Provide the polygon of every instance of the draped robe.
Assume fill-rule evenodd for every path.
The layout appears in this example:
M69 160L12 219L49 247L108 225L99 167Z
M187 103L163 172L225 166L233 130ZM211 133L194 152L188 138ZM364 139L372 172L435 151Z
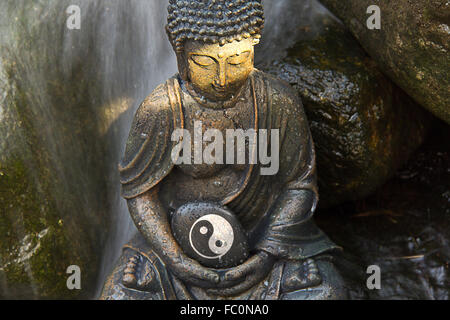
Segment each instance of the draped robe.
M249 77L252 96L248 100L253 102L256 132L261 129L268 129L270 143L270 129L279 129L280 145L280 164L278 174L271 176L261 176L260 164L248 165L237 189L220 203L234 212L248 233L252 249L266 251L277 257L278 261L265 281L237 299L280 298L280 284L286 262L302 261L339 248L314 224L312 219L318 200L314 146L303 106L297 94L287 83L255 69ZM183 109L189 107L183 97L186 93L180 78L176 75L158 88L143 102L136 114L127 144L125 155L119 166L122 189L122 196L126 199L133 199L149 191L163 181L174 170L174 164L171 154L176 142L170 140L174 129L184 129ZM163 289L157 297L165 299L204 299L211 298L200 288L188 287L169 272L159 258L152 251L140 234L125 249L140 253L150 261ZM118 274L112 276L106 286L111 293L115 282L120 281ZM301 206L289 204L298 203L301 198ZM154 294L147 298L155 298Z

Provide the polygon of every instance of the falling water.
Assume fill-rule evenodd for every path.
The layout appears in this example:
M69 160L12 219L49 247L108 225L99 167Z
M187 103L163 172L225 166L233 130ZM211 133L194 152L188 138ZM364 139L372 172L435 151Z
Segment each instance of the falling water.
M176 72L175 59L165 34L166 9L168 0L42 0L37 1L19 0L0 2L0 33L1 115L6 97L10 100L6 105L10 121L0 127L0 158L9 156L5 152L23 159L28 171L36 175L31 181L41 189L43 172L48 172L49 198L55 205L59 221L70 232L64 236L75 245L86 248L77 250L82 257L84 275L88 266L97 269L98 264L92 256L102 252L100 270L93 271L98 274L97 292L121 251L121 247L132 235L135 229L129 217L125 202L121 199L117 165L124 150L133 115L139 104L158 85ZM65 9L73 5L79 6L81 14L80 30L68 29L66 23L69 16ZM0 295L8 295L14 283L7 284L0 273ZM31 285L32 297L40 297L40 292L33 284L36 280L32 271L27 274ZM18 243L27 236L27 230L15 229L13 233ZM31 146L29 129L36 134L37 147ZM24 116L29 124L24 132L19 126ZM65 264L74 264L73 259L58 265L58 273ZM13 70L6 78L5 63ZM36 152L46 159L34 161ZM7 263L0 254L0 268ZM59 247L58 249L72 251L72 248ZM76 233L85 233L82 238Z
M106 243L99 272L97 296L105 279L121 252L122 245L130 239L135 232L135 228L129 216L125 201L120 196L120 185L118 178L117 165L124 150L133 115L140 103L158 84L164 81L176 72L175 59L165 34L166 11L168 0L160 0L156 1L140 0L125 1L121 0L85 0L81 1L65 1L66 6L78 4L82 13L81 30L70 30L65 27L62 61L61 65L66 75L74 68L73 63L78 61L78 57L88 57L90 61L95 61L93 70L87 70L88 74L97 75L99 87L96 92L98 96L93 97L92 108L104 109L102 114L104 122L102 132L106 137L108 152L106 159L109 170L107 189L109 214L112 224Z
M110 119L111 128L106 128L110 133L111 154L109 158L111 162L109 199L113 224L105 249L99 277L98 294L99 294L106 276L111 270L116 260L120 254L122 245L129 240L136 231L128 213L126 203L120 196L120 185L118 181L117 165L123 152L134 113L140 103L156 86L164 81L176 72L175 58L165 34L166 10L168 0L160 0L156 1L140 0L126 1L117 0L113 1L81 1L81 8L84 15L83 20L90 24L89 29L93 30L95 47L98 63L96 72L102 73L102 94L104 99L108 101L125 101L123 112ZM72 61L71 55L78 53L72 51L73 44L84 39L78 39L76 34L68 32L66 39L67 61Z

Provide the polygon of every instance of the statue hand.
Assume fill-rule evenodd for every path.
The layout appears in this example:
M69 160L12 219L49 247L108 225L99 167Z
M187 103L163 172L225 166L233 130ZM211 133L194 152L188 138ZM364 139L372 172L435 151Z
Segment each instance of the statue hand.
M264 280L272 269L275 262L275 257L268 253L260 250L256 255L253 256L243 264L228 270L222 276L220 284L216 286L218 288L208 290L208 293L215 295L228 296L235 296L247 291Z
M197 287L208 288L217 288L220 278L219 274L215 270L207 268L201 265L196 261L188 257L182 253L179 253L176 258L168 262L168 266L170 271L175 274L178 278L184 282Z

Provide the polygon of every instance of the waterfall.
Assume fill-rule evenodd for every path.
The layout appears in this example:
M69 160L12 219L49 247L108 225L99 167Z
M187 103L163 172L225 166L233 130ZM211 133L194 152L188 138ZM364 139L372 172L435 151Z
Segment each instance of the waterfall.
M106 277L113 267L121 252L121 247L132 237L136 230L129 215L125 200L120 197L120 185L118 178L117 165L123 153L134 113L140 104L152 91L157 85L165 81L177 71L175 57L165 33L166 11L168 0L149 1L145 0L134 0L130 1L117 0L113 1L81 1L81 10L85 16L81 19L91 25L87 27L94 32L95 51L98 59L97 72L103 75L102 94L104 99L111 101L119 99L125 99L124 109L121 114L116 114L116 119L110 119L111 128L105 128L105 132L111 132L109 139L111 168L109 180L111 182L109 190L110 213L113 223L106 245L102 260L97 295L99 295ZM65 41L67 63L73 60L71 56L78 53L72 51L73 44L77 42L77 35L72 32L68 31Z
M21 160L32 177L26 183L36 187L41 193L35 209L22 211L62 234L63 240L48 247L57 247L56 260L51 262L51 272L64 275L54 277L54 282L46 284L42 290L35 287L37 267L33 270L34 259L47 259L37 251L22 263L29 285L20 291L28 297L39 297L58 283L62 294L68 294L64 278L65 268L72 264L79 264L86 280L85 288L92 287L91 279L98 278L97 295L121 251L121 247L135 232L125 202L121 197L117 166L124 150L133 115L138 106L153 89L176 72L175 58L165 33L167 0L10 0L0 2L0 121L0 165L8 164L11 158ZM19 255L21 251L17 248L23 239L35 239L35 225L29 225L27 220L18 224L11 223L11 232L15 242L0 253L0 294L15 296L11 289L15 283L7 283L1 272L2 268L22 259L7 254L8 250ZM81 14L80 29L71 29L66 26L71 13L66 10L70 6L78 6ZM14 221L16 214L13 208L0 215L0 223Z

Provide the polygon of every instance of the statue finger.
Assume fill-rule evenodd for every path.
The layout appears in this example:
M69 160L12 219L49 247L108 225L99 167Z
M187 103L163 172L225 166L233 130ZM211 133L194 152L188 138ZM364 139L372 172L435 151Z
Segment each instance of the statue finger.
M255 271L260 265L260 260L259 256L255 255L246 262L245 263L230 270L225 273L224 279L228 281L234 281L238 280L242 278L248 274Z
M216 284L220 283L220 277L218 273L216 271L206 268L195 262L190 266L189 267L191 272L190 272L192 277L196 278L199 280L210 282Z
M208 293L214 295L229 297L235 296L240 294L249 290L256 285L263 279L260 274L255 274L250 276L249 276L242 282L235 286L227 288L222 288L212 289L208 290Z
M214 285L220 282L220 277L218 273L211 269L206 268L202 266L195 261L187 258L178 263L173 266L173 271L177 277L187 282L192 283L198 282L203 283L209 283Z

